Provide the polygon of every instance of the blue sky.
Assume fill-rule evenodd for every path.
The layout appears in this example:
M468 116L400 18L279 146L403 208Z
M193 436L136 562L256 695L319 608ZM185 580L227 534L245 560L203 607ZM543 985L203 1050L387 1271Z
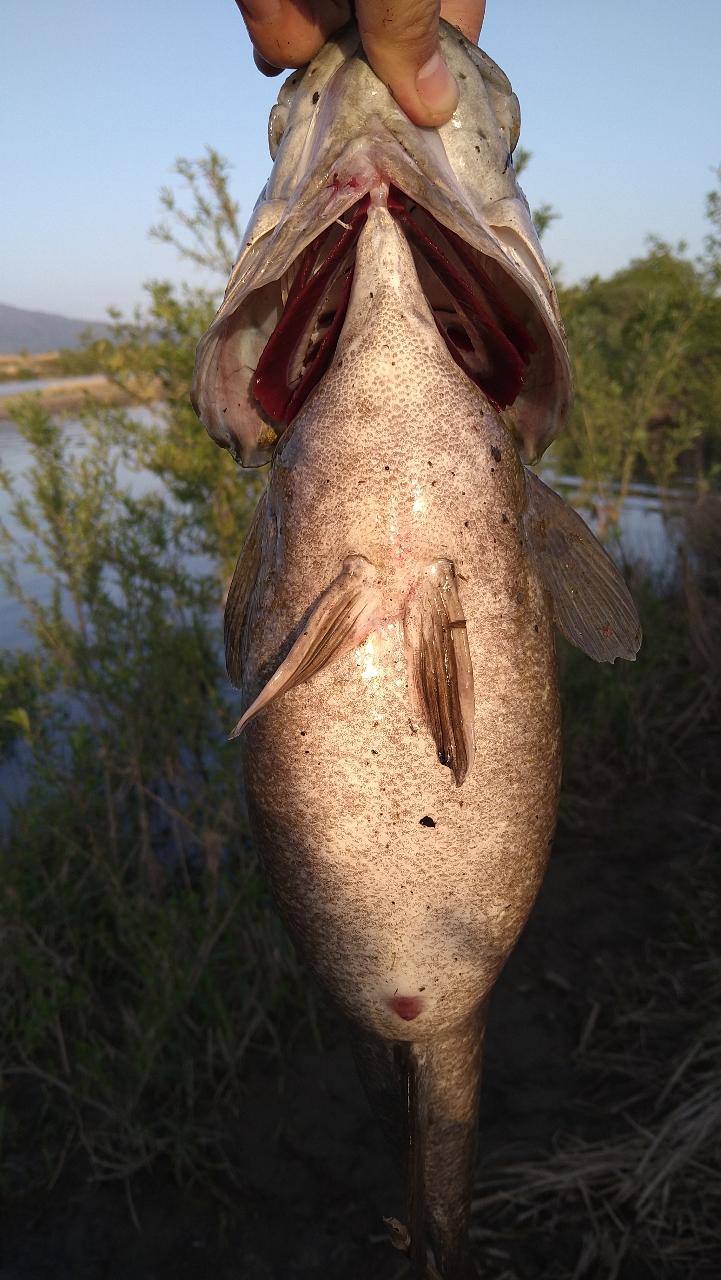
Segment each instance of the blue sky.
M195 158L209 142L233 161L233 189L246 218L268 173L267 116L282 81L267 81L257 73L234 0L3 0L0 17L0 303L99 319L111 303L129 311L142 297L142 283L150 277L199 280L190 265L179 262L172 249L148 241L147 228L159 215L157 193L178 154ZM548 259L563 263L564 280L612 272L643 251L645 235L655 233L673 242L683 238L698 252L704 235L703 204L721 157L721 5L718 0L603 0L490 0L481 44L507 72L522 102L522 142L535 156L522 181L532 205L548 199L564 216L546 236Z

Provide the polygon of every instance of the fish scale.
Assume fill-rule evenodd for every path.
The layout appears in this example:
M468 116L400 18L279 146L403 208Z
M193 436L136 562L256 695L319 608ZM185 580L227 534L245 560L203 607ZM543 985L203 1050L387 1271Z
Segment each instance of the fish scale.
M275 166L286 201L259 252L251 233L218 316L199 349L193 400L213 437L250 463L273 435L269 480L239 558L226 609L226 650L230 677L242 690L243 714L232 736L240 738L250 823L269 885L285 926L313 972L347 1018L359 1073L379 1121L407 1170L407 1224L391 1227L418 1277L465 1280L483 1038L489 994L530 912L550 853L560 786L560 717L553 623L597 660L633 657L641 638L635 609L616 567L578 516L524 465L560 428L569 390L563 338L537 240L521 213L508 212L494 240L483 203L522 199L508 168L505 138L514 120L510 88L498 68L444 24L442 36L452 69L465 67L453 146L440 131L414 131L358 54L353 28L319 54L287 102L286 133L299 169L291 190L281 139ZM339 295L327 342L303 349L310 332L319 295L310 267L288 300L287 347L272 335L283 316L282 277L317 239L337 203L350 210L357 235L349 296ZM509 333L521 336L527 370L502 412L455 356L448 335L448 298L458 305L458 323L491 305ZM447 272L442 295L424 291L414 253L436 263L456 235L465 282L454 300ZM484 157L491 176L467 176L477 154L466 99L499 120ZM511 386L498 363L517 351L493 337L481 353L495 385ZM323 359L305 403L284 379L292 368L311 370L318 349ZM270 419L259 401L288 413L289 422ZM508 246L521 227L524 252ZM282 121L270 130L277 145Z

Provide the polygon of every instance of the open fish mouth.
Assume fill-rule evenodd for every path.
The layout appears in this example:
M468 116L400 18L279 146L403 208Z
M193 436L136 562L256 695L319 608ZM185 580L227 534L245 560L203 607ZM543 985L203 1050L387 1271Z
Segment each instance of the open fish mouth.
M454 231L441 227L431 215L397 189L390 188L386 205L401 227L411 248L418 274L440 333L454 361L498 410L512 407L523 387L527 365L538 347L525 324L516 316L482 264ZM353 280L356 244L363 226L370 199L368 195L348 212L347 218L322 232L280 281L285 303L283 313L259 360L250 388L262 409L277 423L291 423L331 363L345 318Z
M571 406L571 377L555 292L522 192L516 182L511 155L520 125L517 102L502 71L449 24L441 23L444 54L460 85L459 105L450 122L439 129L419 129L408 120L364 60L354 22L306 68L290 76L272 113L269 132L275 168L252 217L220 311L199 345L192 396L195 409L212 437L245 466L262 465L331 365L351 294L356 247L372 194L379 190L410 245L418 277L443 339L455 363L502 415L526 461L536 460L563 426Z

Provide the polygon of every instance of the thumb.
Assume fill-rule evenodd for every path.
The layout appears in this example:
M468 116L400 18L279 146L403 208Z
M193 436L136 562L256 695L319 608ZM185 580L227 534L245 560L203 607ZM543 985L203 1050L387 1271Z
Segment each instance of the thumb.
M439 42L440 0L356 0L356 15L365 52L374 71L387 86L398 104L414 123L423 126L438 126L449 119L458 102L458 86L442 58Z

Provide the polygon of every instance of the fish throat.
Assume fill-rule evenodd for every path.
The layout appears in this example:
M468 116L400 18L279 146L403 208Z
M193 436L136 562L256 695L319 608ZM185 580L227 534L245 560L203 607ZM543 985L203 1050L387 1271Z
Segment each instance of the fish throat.
M537 346L526 326L515 314L481 258L461 238L397 188L382 183L317 236L280 280L284 310L258 361L251 387L252 394L274 423L290 425L331 364L346 317L354 275L356 248L371 204L382 205L394 217L411 250L420 283L440 333L455 363L498 410L511 407L524 387L526 370Z

